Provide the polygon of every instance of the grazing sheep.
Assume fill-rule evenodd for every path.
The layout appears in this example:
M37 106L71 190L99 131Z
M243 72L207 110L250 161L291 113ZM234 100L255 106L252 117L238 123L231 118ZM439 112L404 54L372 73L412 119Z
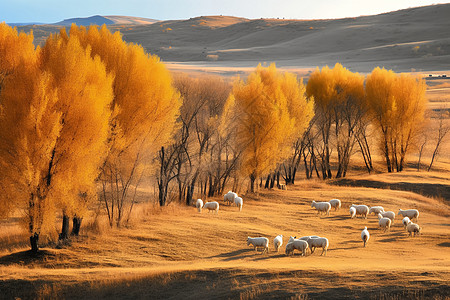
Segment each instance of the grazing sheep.
M407 233L408 231L410 238L412 235L413 232L414 234L414 238L416 235L416 233L419 235L421 231L421 229L419 225L412 222L409 222L407 226Z
M368 232L367 227L366 227L362 230L361 235L361 237L364 243L364 247L366 247L366 243L367 243L370 237L369 230Z
M229 204L230 205L232 204L230 203L234 203L234 199L239 196L234 192L230 191L228 193L224 195L224 202Z
M286 249L285 251L286 255L290 255L290 254L294 255L294 250L298 250L301 251L303 256L306 256L306 251L309 247L307 242L303 240L293 240L295 241L291 242L286 245Z
M379 213L378 215L379 223L379 227L383 228L384 230L384 232L389 231L390 227L392 222L390 218L384 217Z
M341 201L338 199L333 199L329 201L330 204L333 209L334 207L335 212L336 211L341 208Z
M411 221L409 217L404 217L402 221L403 224L406 231L406 229L408 224L412 222Z
M374 207L370 207L369 211L368 215L369 214L373 213L374 215L378 215L379 213L384 212L384 208L381 206L372 206Z
M307 241L312 238L319 238L319 236L306 236L299 238L299 240L303 240Z
M201 199L197 199L196 204L196 208L197 208L199 213L200 213L202 212L203 202Z
M269 251L269 241L267 238L263 237L258 237L254 238L248 237L247 240L247 245L249 246L250 244L254 246L256 252L258 247L263 247L264 249L262 253L264 254L267 250L267 254Z
M315 207L313 208L317 209L318 215L321 211L322 212L326 213L328 216L331 209L331 204L328 202L318 202L312 201L311 206L311 207Z
M356 215L356 208L354 207L350 207L350 210L349 210L351 218L353 219Z
M360 215L364 217L366 219L369 212L369 207L365 205L356 205L352 204L351 207L354 207L356 210L356 216Z
M273 241L275 250L277 253L279 250L279 249L283 243L282 240L283 236L281 235L277 235L279 236L275 237Z
M312 238L312 237L307 240L308 246L309 246L311 250L311 254L313 254L315 250L315 248L322 248L323 250L321 254L322 256L325 252L325 257L326 255L329 244L329 242L327 238L322 237Z
M401 215L405 217L409 217L411 221L414 217L415 218L417 222L419 215L419 211L416 209L411 209L405 210L399 209L398 215Z
M244 200L240 197L235 197L234 199L234 203L239 209L239 211L242 211L243 201Z
M391 220L392 224L394 224L395 214L395 213L391 211L386 211L388 212L380 212L380 214L384 217L389 218Z
M215 201L211 202L206 202L203 206L203 208L208 209L208 212L215 211L216 213L217 214L219 210L219 203Z

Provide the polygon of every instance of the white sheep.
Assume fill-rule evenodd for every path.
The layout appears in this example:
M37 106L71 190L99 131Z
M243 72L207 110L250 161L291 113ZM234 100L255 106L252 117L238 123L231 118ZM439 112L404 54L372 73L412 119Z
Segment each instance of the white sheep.
M379 227L383 228L385 232L386 231L389 231L390 227L392 222L390 218L384 217L379 213L378 215L379 223Z
M208 209L208 212L215 211L216 213L217 214L219 210L219 203L215 201L211 202L206 202L203 206L203 208Z
M262 253L264 254L267 250L267 254L269 251L269 241L267 238L263 237L258 237L254 238L248 237L247 240L247 245L253 245L256 252L258 247L263 247L264 249Z
M326 255L329 244L328 238L320 237L315 238L311 237L307 240L308 246L309 246L311 250L311 253L312 255L315 250L315 248L322 248L323 250L321 254L322 256L325 252L325 257Z
M369 212L369 207L365 205L356 205L352 204L351 207L354 207L356 210L356 215L360 215L364 217L366 219Z
M234 203L234 199L239 196L234 192L230 191L228 193L224 195L224 202L229 204L230 205L232 204L230 203Z
M378 215L379 213L384 212L384 208L381 206L372 206L374 207L370 207L369 211L368 215L369 214L373 213L374 215Z
M243 203L243 199L240 197L235 197L234 199L234 203L239 209L239 211L242 211Z
M315 207L313 208L317 209L318 215L321 211L322 212L326 213L328 216L331 209L331 204L328 202L318 202L312 201L311 206L311 207Z
M294 241L287 244L286 247L285 251L286 255L290 255L290 254L294 255L294 250L298 250L301 251L303 256L306 256L306 251L309 247L307 242L303 240L301 240L295 239Z
M411 209L405 210L399 209L398 215L402 215L404 217L409 217L411 221L414 217L415 218L417 222L419 215L419 211L416 209Z
M349 211L350 213L351 218L353 219L356 215L356 208L354 207L350 207Z
M203 202L201 199L197 199L196 204L196 208L197 208L199 213L200 213L202 212Z
M384 217L389 218L391 220L392 224L394 224L395 214L395 213L391 211L386 211L388 212L380 212L380 214Z
M361 237L364 243L364 247L366 247L366 243L367 243L370 237L369 230L368 232L367 227L366 227L362 230L361 235Z
M334 208L335 211L341 208L341 201L338 199L333 199L329 201L330 204L332 208Z
M303 240L307 241L312 238L319 238L319 236L306 236L299 238L299 240Z
M421 232L421 229L419 225L412 222L409 222L407 226L407 233L408 231L410 238L412 235L413 232L415 237L417 232L418 236Z
M404 217L402 221L403 224L406 231L406 229L408 224L412 222L411 221L409 217Z
M277 253L279 250L279 249L283 243L282 238L284 237L281 235L277 235L279 236L275 237L273 241L275 250Z

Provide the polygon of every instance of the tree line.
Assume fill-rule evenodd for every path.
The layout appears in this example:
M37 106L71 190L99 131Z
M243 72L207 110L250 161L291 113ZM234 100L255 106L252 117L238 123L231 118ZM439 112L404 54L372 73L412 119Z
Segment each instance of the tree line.
M137 189L143 180L154 177L160 206L166 206L171 200L191 205L194 196L209 197L220 196L229 185L235 190L247 182L252 193L259 187L271 188L283 181L287 184L293 184L300 168L304 168L306 178L318 177L323 179L346 177L352 155L359 151L369 174L373 169L372 154L374 150L368 135L372 130L377 136L377 148L383 155L388 172L403 170L407 156L423 124L426 102L424 81L417 77L376 68L367 77L350 71L339 64L313 71L306 85L293 73L279 71L274 64L266 67L260 65L244 79L238 78L231 83L220 77L192 77L185 74L171 74L157 56L147 54L141 46L124 42L119 32L111 33L105 26L84 28L73 25L68 34L64 29L48 38L42 47L34 47L32 34L20 33L3 23L0 27L0 185L0 217L5 217L18 208L24 212L32 250L37 251L40 234L53 230L57 215L63 215L60 239L69 237L69 221L73 221L72 234L77 234L89 206L95 201L102 203L111 226L120 226L128 221L135 203Z

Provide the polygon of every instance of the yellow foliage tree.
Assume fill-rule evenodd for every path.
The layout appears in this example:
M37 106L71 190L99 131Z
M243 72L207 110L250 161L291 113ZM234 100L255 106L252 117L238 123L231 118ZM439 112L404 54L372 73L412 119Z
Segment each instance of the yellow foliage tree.
M69 36L75 36L79 38L84 48L90 48L92 57L99 56L104 63L108 72L114 75L113 90L114 96L111 108L113 112L113 117L110 124L111 128L111 134L109 140L109 154L103 167L102 177L103 187L103 195L111 226L115 223L118 227L124 216L125 208L128 203L128 217L134 202L133 194L129 200L130 186L136 189L144 172L158 149L170 140L181 103L179 95L172 85L172 79L169 72L157 56L147 54L141 46L124 42L119 32L112 33L104 26L100 28L93 26L88 29L72 25Z
M80 192L92 187L98 174L103 155L106 151L105 143L109 133L110 106L112 98L112 76L108 75L104 66L99 58L92 59L89 49L83 49L76 37L68 37L63 34L50 37L41 51L37 53L36 64L25 63L19 64L14 73L5 80L0 97L2 113L0 120L0 160L3 171L0 175L0 180L4 196L26 212L26 216L32 250L37 251L40 234L49 230L54 226L55 210L58 206L69 213L82 211L77 196Z
M224 114L233 127L228 127L235 131L236 147L243 149L241 160L241 174L250 177L251 191L254 192L254 181L263 174L272 171L279 162L290 154L293 139L305 129L313 115L313 102L306 99L303 84L299 82L294 74L278 72L274 63L268 67L258 65L255 71L250 74L246 81L238 80L234 83L232 93L227 101Z
M380 133L380 146L385 158L388 172L392 172L395 166L397 171L402 171L407 152L416 136L423 123L425 108L426 110L427 100L425 95L426 87L424 80L416 76L405 74L396 74L391 70L381 69L377 67L368 75L365 88L367 101Z
M309 78L306 90L308 96L314 97L316 106L315 108L317 121L316 123L320 132L323 143L322 151L319 155L321 159L322 173L323 178L331 178L330 155L331 151L330 140L331 131L334 129L338 159L338 168L336 177L345 176L355 140L354 132L356 127L365 114L367 105L365 104L364 91L364 76L350 71L338 63L331 70L327 65L320 70L316 69Z

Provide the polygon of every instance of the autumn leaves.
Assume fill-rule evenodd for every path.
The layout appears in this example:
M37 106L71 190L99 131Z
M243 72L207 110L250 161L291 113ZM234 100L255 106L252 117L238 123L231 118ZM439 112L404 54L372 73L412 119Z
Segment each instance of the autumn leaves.
M334 150L337 160L336 177L345 177L356 143L360 145L368 170L372 168L369 145L365 134L369 126L378 132L379 146L384 154L389 171L402 170L407 152L421 124L426 104L424 81L418 78L377 68L365 79L363 75L351 72L338 64L332 69L325 67L312 73L306 86L292 73L278 71L274 64L267 67L259 66L245 80L237 79L225 104L228 88L224 82L216 90L212 81L207 89L195 86L206 81L191 82L186 78L178 78L178 91L173 87L171 75L158 58L147 54L141 46L125 43L118 32L113 34L105 27L72 27L68 35L65 30L49 37L44 45L35 49L32 35L20 33L4 24L0 24L0 218L17 208L24 211L32 248L36 252L40 233L54 228L56 211L62 211L65 219L74 218L80 222L86 212L88 202L100 193L111 226L120 226L132 211L134 194L145 172L160 163L158 182L161 195L166 196L170 179L177 176L164 168L168 158L164 153L173 148L189 158L189 168L184 171L189 179L189 204L201 172L202 157L206 156L206 141L213 138L218 141L213 157L219 161L215 180L210 169L210 197L224 189L231 171L241 177L250 179L250 190L254 192L256 180L272 172L292 154L295 142L308 150L318 177L320 171L324 179L332 177L331 157ZM192 163L186 144L191 123L195 123L199 144L198 167ZM233 162L228 161L229 155L222 144L233 145ZM174 156L173 166L182 162L180 154ZM153 160L159 149L161 163ZM191 108L199 116L187 117ZM202 182L202 193L206 194L206 181ZM225 176L219 173L222 164ZM183 108L180 93L185 99Z
M26 212L28 229L31 236L36 238L30 239L32 248L36 252L39 233L53 226L57 209L63 210L64 216L82 218L86 209L87 197L96 197L95 183L99 177L102 182L115 183L116 188L107 194L114 203L113 210L120 204L117 195L126 195L129 187L142 171L142 158L157 150L155 145L165 143L171 136L180 105L179 95L172 86L170 74L157 57L150 56L139 46L126 44L118 33L112 35L106 27L85 29L72 26L69 36L63 29L60 34L50 36L43 47L34 49L32 35L17 34L16 30L0 23L0 75L1 82L0 99L2 114L0 120L0 162L2 169L0 176L2 215L7 215L11 209L18 208Z

